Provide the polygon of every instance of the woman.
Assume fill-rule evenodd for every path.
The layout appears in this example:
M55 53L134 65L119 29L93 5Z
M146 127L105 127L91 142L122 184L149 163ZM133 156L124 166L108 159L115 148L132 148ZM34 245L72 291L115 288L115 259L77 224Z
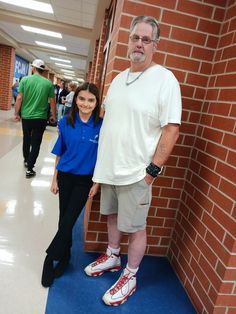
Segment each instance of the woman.
M72 82L71 82L68 84L68 88L69 94L62 99L62 103L63 103L65 107L64 106L64 111L63 116L69 113L70 109L71 109L74 96L76 88L77 88L77 84Z
M59 124L59 135L56 143L51 153L56 154L55 169L51 186L51 192L55 194L59 193L59 220L58 229L56 234L46 251L47 255L44 262L41 284L45 287L49 287L53 282L55 278L61 276L64 272L70 260L70 251L72 244L72 229L78 217L85 205L88 197L93 197L97 192L98 188L98 184L92 184L92 177L95 165L97 154L98 141L102 120L99 116L100 111L99 92L96 85L87 82L76 89L70 114L62 118ZM54 268L54 261L58 261L57 265Z

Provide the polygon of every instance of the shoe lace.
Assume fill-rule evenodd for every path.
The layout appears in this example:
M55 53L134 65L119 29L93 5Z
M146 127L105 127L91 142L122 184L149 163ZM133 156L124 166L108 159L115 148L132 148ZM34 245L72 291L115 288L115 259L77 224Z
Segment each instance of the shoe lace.
M106 261L110 256L107 255L107 254L103 254L99 256L93 264L92 266L95 266Z
M116 285L110 290L110 293L113 295L119 291L129 280L129 276L128 274L126 275L122 275L119 280L118 280Z

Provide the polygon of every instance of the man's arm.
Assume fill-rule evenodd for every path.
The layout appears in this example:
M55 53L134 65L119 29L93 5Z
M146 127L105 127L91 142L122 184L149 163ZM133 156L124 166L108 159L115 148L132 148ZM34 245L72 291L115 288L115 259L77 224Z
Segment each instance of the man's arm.
M163 166L169 157L172 151L179 136L179 125L177 124L169 124L164 127L163 128L161 137L159 141L154 155L152 159L152 162L160 168ZM147 173L145 179L148 184L152 183L154 179L152 176Z
M55 97L53 97L49 99L50 103L50 107L51 113L50 119L49 117L50 122L54 123L56 120L56 106Z
M15 104L15 121L20 121L21 117L20 119L20 111L23 99L23 94L20 92L17 96Z

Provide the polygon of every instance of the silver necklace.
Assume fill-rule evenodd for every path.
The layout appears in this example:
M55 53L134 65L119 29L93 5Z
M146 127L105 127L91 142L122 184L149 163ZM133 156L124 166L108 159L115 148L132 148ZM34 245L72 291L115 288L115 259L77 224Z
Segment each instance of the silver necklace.
M128 71L126 81L126 86L129 86L130 85L140 78L141 76L148 68L147 68L141 72L136 78L130 81L129 80L130 68Z

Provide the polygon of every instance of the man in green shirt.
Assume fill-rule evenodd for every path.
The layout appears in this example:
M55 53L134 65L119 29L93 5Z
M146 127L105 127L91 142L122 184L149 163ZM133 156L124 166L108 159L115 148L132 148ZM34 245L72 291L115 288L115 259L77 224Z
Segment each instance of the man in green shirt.
M42 76L42 74L45 69L44 61L37 59L32 62L32 76L24 77L21 81L19 87L19 93L16 100L15 107L15 121L22 121L23 139L23 151L24 163L27 168L26 174L26 178L30 178L36 175L36 173L33 169L38 156L39 155L40 147L45 129L47 124L48 112L48 102L50 102L51 113L50 122L55 124L56 118L56 109L54 89L53 85L51 81Z

